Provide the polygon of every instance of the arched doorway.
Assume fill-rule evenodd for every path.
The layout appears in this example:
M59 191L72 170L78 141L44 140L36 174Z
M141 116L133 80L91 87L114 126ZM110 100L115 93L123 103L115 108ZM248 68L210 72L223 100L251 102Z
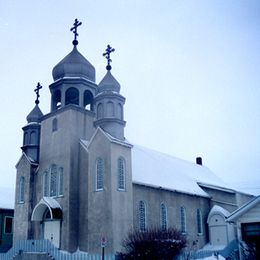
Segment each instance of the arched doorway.
M59 204L55 199L48 197L43 197L40 202L36 205L32 213L31 221L38 221L41 223L43 231L42 233L43 235L43 239L47 239L50 240L58 249L60 246L60 240L61 226L62 212L61 208Z

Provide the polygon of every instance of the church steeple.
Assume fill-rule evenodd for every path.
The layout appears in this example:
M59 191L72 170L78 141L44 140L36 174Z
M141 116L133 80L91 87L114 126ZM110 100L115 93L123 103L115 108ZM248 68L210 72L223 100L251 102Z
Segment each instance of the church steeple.
M22 149L27 156L34 162L38 162L39 158L40 140L40 136L41 124L40 124L43 114L39 107L39 103L40 103L39 99L40 95L39 94L39 90L43 87L38 83L35 90L36 94L35 106L32 111L28 114L27 118L27 125L22 128L24 132L23 143Z
M79 36L77 29L82 23L75 19L73 26L70 30L74 33L74 40L72 41L73 47L72 51L54 67L52 73L54 81L50 86L50 90L52 95L51 106L51 112L70 104L76 105L82 108L88 108L89 110L93 110L93 97L95 96L97 89L95 82L95 67L77 50L78 41L77 37Z
M124 138L124 131L125 123L123 115L123 110L125 99L120 93L120 85L116 79L113 76L111 72L112 68L110 64L112 61L109 55L116 50L109 45L108 44L106 51L103 55L107 60L107 67L106 65L107 73L101 81L98 86L98 93L94 101L96 108L96 117L95 126L99 126L105 131L114 137L123 140Z

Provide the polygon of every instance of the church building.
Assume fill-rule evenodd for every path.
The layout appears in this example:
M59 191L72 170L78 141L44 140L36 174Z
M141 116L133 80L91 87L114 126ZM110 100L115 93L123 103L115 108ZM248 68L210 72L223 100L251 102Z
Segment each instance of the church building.
M106 74L97 85L96 81L95 68L78 50L77 30L80 23L76 18L72 31L74 35L72 51L54 67L52 72L53 80L49 87L51 108L49 113L43 114L39 106L39 92L42 86L37 84L35 106L27 117L27 123L23 128L23 137L22 154L16 166L17 167L13 241L36 239L48 239L58 248L70 252L78 250L99 254L101 239L106 243L106 251L113 254L121 250L121 243L131 229L144 231L148 228L158 226L165 230L169 227L176 227L187 236L190 245L196 245L197 250L207 244L225 246L236 237L233 224L225 221L227 216L252 197L228 187L202 163L202 159L198 157L196 163L189 162L130 143L126 138L124 132L126 125L124 114L125 97L120 94L120 84L111 73L112 68L110 55L114 50L109 44L103 56L107 59Z

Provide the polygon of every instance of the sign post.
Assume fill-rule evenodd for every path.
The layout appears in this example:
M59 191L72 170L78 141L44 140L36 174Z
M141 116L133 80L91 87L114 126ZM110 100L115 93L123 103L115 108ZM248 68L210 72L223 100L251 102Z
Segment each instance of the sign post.
M107 240L106 237L101 237L101 244L102 254L102 258L100 259L104 260L105 258L104 259L105 255L105 248L107 244Z

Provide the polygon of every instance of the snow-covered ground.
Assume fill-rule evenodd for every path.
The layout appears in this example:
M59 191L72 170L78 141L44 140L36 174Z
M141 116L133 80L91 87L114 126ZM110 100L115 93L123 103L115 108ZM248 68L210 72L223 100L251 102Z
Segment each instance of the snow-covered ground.
M215 259L221 260L225 260L225 258L220 255L217 257L213 255L212 256L204 258L196 259L199 260L203 260L201 259L206 260L217 260Z

